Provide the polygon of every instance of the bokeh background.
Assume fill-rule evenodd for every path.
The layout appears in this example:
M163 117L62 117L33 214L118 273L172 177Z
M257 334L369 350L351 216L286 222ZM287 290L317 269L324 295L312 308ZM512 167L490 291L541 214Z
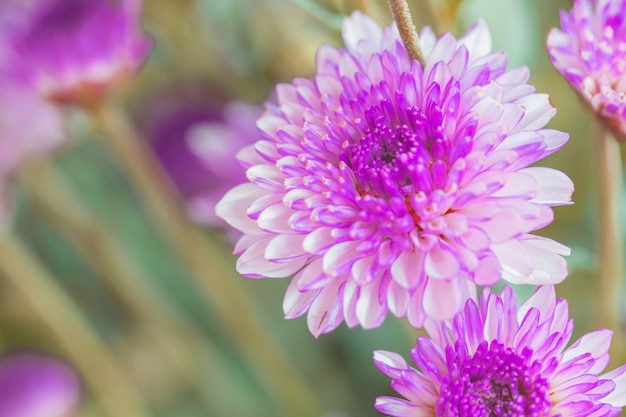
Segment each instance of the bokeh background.
M214 306L168 246L117 162L81 112L66 110L72 125L73 142L51 158L53 171L76 195L101 226L115 235L115 243L139 268L144 282L154 293L140 290L130 298L124 286L107 277L106 263L93 262L102 256L97 241L91 247L67 234L67 228L18 181L10 190L16 197L14 229L77 308L74 312L84 318L106 350L120 366L124 380L131 385L153 416L198 417L313 417L305 407L301 414L287 414L276 394L283 392L294 382L271 372L261 377L244 352L255 350L255 335L234 337L228 321L220 320ZM363 6L382 26L390 23L391 17L384 0L145 0L144 25L156 42L151 56L125 96L125 110L140 132L148 132L151 112L161 104L177 100L207 100L219 105L234 100L260 105L270 94L275 83L313 75L315 50L323 43L342 45L339 30L341 16ZM446 0L420 1L410 1L417 27L427 24L459 36L478 19L484 19L491 29L494 49L507 52L510 67L525 65L531 68L531 81L539 92L549 93L558 113L548 126L571 133L570 144L540 164L564 171L575 182L574 206L556 207L554 224L539 232L571 247L570 276L557 289L558 295L567 299L576 325L575 336L595 329L594 310L600 301L595 296L596 193L594 189L593 120L571 89L551 65L544 47L549 29L558 25L558 9L572 7L569 0ZM285 322L281 303L288 280L251 280L230 275L215 279L238 279L256 321L262 324L262 331L276 343L278 355L289 363L319 407L319 417L364 417L380 415L372 408L376 395L394 395L387 378L375 368L371 358L375 348L402 352L407 358L417 333L403 321L389 316L383 326L371 331L341 328L316 340L308 333L304 318ZM66 349L30 303L0 278L0 351L33 349L66 358ZM222 250L206 256L234 270L234 258L230 255L231 237L221 230L198 226ZM108 416L91 387L87 386L78 416ZM107 365L94 358L91 370L108 378ZM44 310L50 296L45 288L36 290ZM84 343L68 328L62 336L79 344ZM534 288L518 287L519 298L526 298ZM119 389L111 379L111 393ZM261 353L256 360L262 363L265 359Z

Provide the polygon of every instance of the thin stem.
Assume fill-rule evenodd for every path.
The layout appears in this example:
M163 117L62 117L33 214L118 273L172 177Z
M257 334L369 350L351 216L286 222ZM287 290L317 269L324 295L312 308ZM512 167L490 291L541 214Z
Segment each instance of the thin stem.
M598 286L599 297L598 312L598 321L599 325L616 331L620 331L621 290L624 277L623 245L621 222L622 178L623 172L619 144L608 129L600 127L596 136L596 152L597 160L596 167L598 182L598 205L599 227L598 258L599 275Z
M425 64L425 59L420 45L417 31L415 26L406 0L389 0L389 4L392 14L397 25L403 42L411 60L417 60L424 68Z
M103 132L110 147L134 184L157 227L211 304L226 335L233 341L248 364L262 382L284 415L321 415L319 407L301 374L297 372L286 357L252 307L252 302L240 283L242 279L228 262L229 255L213 241L207 238L188 218L170 184L145 144L117 106L106 103L92 114L94 120Z
M21 183L52 224L58 227L98 272L107 286L113 291L131 313L139 325L145 327L156 342L155 347L166 353L179 352L171 363L177 373L189 377L192 372L197 380L191 383L191 388L200 388L197 382L205 380L205 375L199 372L190 349L189 341L193 341L194 346L208 353L216 350L201 335L201 330L176 310L150 282L143 271L125 251L123 242L119 242L115 235L86 208L48 161L43 160L32 163L20 172Z
M149 413L139 393L133 384L129 383L129 379L118 361L96 335L74 303L56 283L54 279L22 244L7 232L0 233L0 273L25 301L23 308L30 309L53 334L58 344L78 370L81 376L93 391L98 401L109 416L114 417L125 416L148 417Z

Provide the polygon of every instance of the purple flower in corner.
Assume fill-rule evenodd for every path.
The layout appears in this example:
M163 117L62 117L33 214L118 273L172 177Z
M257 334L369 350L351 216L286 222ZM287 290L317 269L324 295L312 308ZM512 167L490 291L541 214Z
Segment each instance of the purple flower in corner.
M151 41L140 29L141 0L37 0L27 5L16 3L12 6L13 17L2 23L1 44L6 61L3 71L11 77L30 86L46 97L54 101L85 105L90 105L98 101L110 88L134 74L145 59L151 47Z
M566 300L556 300L553 286L539 287L535 293L518 308L513 290L505 285L501 296L485 290L478 305L473 299L467 301L463 310L449 322L437 323L429 320L425 326L429 336L421 336L410 353L418 369L410 367L399 354L380 350L374 353L374 360L379 369L390 378L392 387L406 399L379 396L375 406L380 412L393 417L462 417L486 417L490 416L523 417L565 416L570 417L613 417L619 415L626 402L626 365L605 374L600 374L609 362L608 353L612 332L604 329L584 335L572 345L566 348L573 331L573 321L569 318Z
M152 148L159 161L185 201L191 217L199 223L213 227L222 227L226 225L215 213L215 206L221 197L230 189L245 180L245 171L237 162L235 156L240 149L254 142L258 135L255 124L262 111L261 107L235 102L231 103L221 108L202 101L190 100L178 103L167 103L154 111L150 118L147 134Z
M312 80L302 79L277 87L278 104L269 104L265 115L257 122L264 138L238 154L250 182L233 188L218 205L216 213L245 234L235 248L238 272L250 277L293 277L283 303L287 319L308 313L308 327L315 336L329 332L345 321L349 327L373 328L381 324L389 312L420 328L427 316L442 320L453 316L480 285L493 285L502 277L509 282L540 284L561 282L568 273L563 257L570 251L552 240L528 234L553 222L552 205L569 204L573 186L571 180L558 170L528 166L564 146L569 135L542 127L556 114L547 97L526 83L530 74L525 67L507 71L505 54L491 52L490 34L482 21L457 40L449 33L437 39L429 28L422 30L420 39L426 58L425 67L410 61L394 24L383 30L369 18L357 12L343 22L344 50L324 45L317 55L317 74Z
M620 140L626 140L626 0L575 0L571 12L560 11L561 29L553 29L548 35L547 48L553 64L585 101L615 132Z
M80 382L74 372L67 366L57 360L42 355L30 353L18 353L0 359L0 417L69 417L74 415L80 402L81 396Z

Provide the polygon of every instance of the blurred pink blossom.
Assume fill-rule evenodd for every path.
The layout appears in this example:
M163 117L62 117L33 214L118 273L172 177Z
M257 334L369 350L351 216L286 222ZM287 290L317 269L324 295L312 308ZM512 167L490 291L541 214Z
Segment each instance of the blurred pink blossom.
M235 155L242 148L256 141L261 136L256 127L256 121L262 112L261 107L242 103L234 102L222 107L207 102L196 100L189 100L162 104L151 117L147 133L151 146L164 169L186 202L190 214L196 222L212 227L225 227L224 221L215 215L215 205L228 190L245 180L245 169L237 162Z
M56 359L33 353L20 353L7 356L0 359L0 417L69 417L77 415L75 413L81 400L81 387L78 378L71 368Z
M561 29L552 29L547 38L547 48L553 64L585 101L615 132L619 140L626 140L626 0L574 0L573 8L569 13L563 10L560 15Z
M148 55L152 42L140 28L141 0L33 0L26 5L13 2L4 5L3 10L13 16L2 21L0 35L0 56L4 62L1 69L5 75L28 85L44 96L54 101L88 105L96 103L107 90L135 73Z

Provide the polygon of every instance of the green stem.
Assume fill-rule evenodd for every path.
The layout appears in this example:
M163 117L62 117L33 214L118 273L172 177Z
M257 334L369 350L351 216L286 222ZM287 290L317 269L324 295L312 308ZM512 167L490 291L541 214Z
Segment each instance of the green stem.
M598 186L598 206L599 228L598 255L598 315L597 320L599 325L618 332L613 344L621 344L622 337L619 333L621 328L622 288L622 282L624 278L624 246L622 232L621 208L623 187L622 178L623 172L619 144L609 130L601 126L596 135L596 167Z
M110 103L106 103L91 115L103 133L111 149L128 174L157 227L210 303L216 312L216 318L229 339L233 341L248 364L255 373L284 415L321 415L320 410L315 398L302 377L271 337L271 333L259 319L252 302L242 287L241 278L227 260L229 256L214 241L207 238L200 229L191 223L176 194L146 145L117 106Z
M55 279L45 270L24 245L7 232L2 232L0 236L0 273L24 300L24 308L31 309L36 317L52 332L58 345L63 349L68 358L74 365L93 392L102 408L111 417L127 416L146 417L150 415L137 389L129 381L128 377L117 359L97 336L74 303L56 283Z
M156 343L151 344L166 358L164 366L171 365L168 373L195 380L190 382L190 388L202 391L199 383L205 380L205 376L199 370L195 357L190 350L190 343L207 354L215 354L215 349L205 338L201 337L202 331L178 312L150 282L140 267L128 256L123 243L81 203L77 196L57 173L53 165L44 159L32 163L20 172L21 183L49 221L63 233L104 279L104 283L112 290L138 323Z

